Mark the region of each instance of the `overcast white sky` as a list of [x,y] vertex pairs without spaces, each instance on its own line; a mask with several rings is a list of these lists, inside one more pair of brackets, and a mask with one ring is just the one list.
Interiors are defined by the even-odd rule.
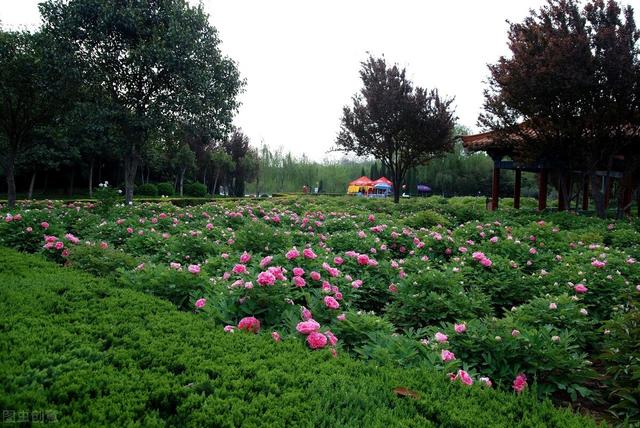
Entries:
[[[298,154],[305,153],[313,159],[322,160],[332,146],[338,131],[342,108],[360,88],[359,67],[367,52],[377,55],[384,54],[388,62],[395,62],[407,69],[408,76],[417,85],[429,88],[438,88],[443,95],[454,96],[459,123],[476,130],[476,121],[482,107],[484,82],[488,75],[486,64],[508,53],[506,45],[507,20],[521,21],[531,8],[538,8],[544,0],[386,0],[334,0],[314,1],[290,0],[202,0],[213,24],[219,30],[224,53],[237,61],[241,74],[247,81],[246,91],[241,97],[242,105],[235,121],[257,146],[262,142],[274,148],[280,147]],[[39,25],[38,0],[0,0],[0,22],[12,28],[20,25],[33,26]],[[622,0],[622,4],[630,4],[635,8],[636,22],[640,21],[640,0]]]

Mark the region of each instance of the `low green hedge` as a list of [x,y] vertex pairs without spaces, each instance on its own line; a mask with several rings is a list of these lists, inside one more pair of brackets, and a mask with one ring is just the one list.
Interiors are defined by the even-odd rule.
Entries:
[[[259,335],[240,333],[228,334],[189,313],[179,312],[169,303],[135,291],[120,289],[87,274],[59,267],[36,256],[0,248],[0,408],[20,412],[55,412],[55,419],[63,426],[301,426],[435,426],[464,427],[468,426],[585,427],[596,425],[591,419],[574,415],[568,411],[554,408],[550,402],[538,402],[530,392],[518,395],[490,390],[479,386],[465,387],[429,370],[382,368],[340,355],[335,359],[328,351],[308,351],[296,339],[275,343],[267,331]],[[417,392],[419,398],[397,395],[393,390],[403,386]]]

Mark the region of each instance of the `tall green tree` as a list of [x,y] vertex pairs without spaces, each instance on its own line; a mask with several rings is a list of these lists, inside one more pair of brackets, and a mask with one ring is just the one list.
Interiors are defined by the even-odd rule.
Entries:
[[577,0],[549,0],[541,9],[534,11],[521,23],[511,23],[508,36],[510,55],[489,66],[490,72],[489,86],[485,93],[484,113],[479,117],[479,123],[486,128],[493,130],[499,139],[517,142],[518,156],[526,160],[551,158],[565,166],[557,174],[574,169],[585,170],[592,181],[591,189],[597,212],[601,217],[605,215],[604,200],[597,171],[611,169],[615,155],[624,154],[626,160],[637,158],[640,145],[640,66],[638,41],[640,34],[637,30],[631,7],[621,8],[616,1],[595,0],[587,3],[582,10]]
[[340,132],[336,142],[337,151],[352,152],[359,156],[372,156],[381,161],[388,171],[394,184],[394,202],[399,202],[401,186],[407,173],[411,168],[425,164],[451,150],[453,143],[453,129],[455,121],[451,99],[442,98],[435,89],[429,91],[413,85],[406,77],[406,71],[394,65],[388,68],[384,58],[369,57],[362,65],[360,73],[363,84],[361,91],[353,97],[353,107],[344,106]]
[[34,141],[33,136],[36,129],[49,123],[66,109],[72,100],[75,89],[74,68],[69,56],[64,51],[54,49],[42,33],[0,31],[0,132],[5,135],[0,140],[0,152],[8,187],[8,206],[15,206],[16,197],[15,166],[18,156],[30,147]]
[[40,5],[45,30],[55,42],[71,46],[82,67],[87,84],[105,91],[120,109],[120,125],[125,137],[121,148],[125,169],[125,195],[128,202],[132,201],[135,176],[141,156],[155,131],[174,127],[180,123],[193,123],[197,117],[205,116],[220,130],[227,129],[238,106],[236,97],[242,85],[235,63],[221,54],[217,32],[209,23],[202,6],[191,7],[186,0],[143,0],[135,1],[69,0],[50,0]]

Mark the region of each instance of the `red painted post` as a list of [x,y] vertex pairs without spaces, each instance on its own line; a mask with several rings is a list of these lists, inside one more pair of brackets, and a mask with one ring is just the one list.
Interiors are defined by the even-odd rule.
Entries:
[[493,170],[492,191],[492,197],[491,210],[494,211],[498,209],[499,199],[499,195],[500,173],[500,168],[494,166]]
[[558,211],[564,211],[566,210],[566,206],[565,202],[566,198],[565,191],[565,187],[564,185],[566,182],[563,176],[558,177]]
[[539,179],[538,210],[541,211],[546,209],[547,195],[547,185],[548,173],[546,169],[542,169],[539,174]]
[[513,205],[515,209],[519,209],[520,207],[521,185],[521,170],[517,169],[515,171],[514,196],[514,200]]

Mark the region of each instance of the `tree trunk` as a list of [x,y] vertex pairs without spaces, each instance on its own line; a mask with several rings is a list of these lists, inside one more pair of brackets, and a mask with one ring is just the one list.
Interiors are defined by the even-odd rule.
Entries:
[[70,173],[70,177],[69,186],[67,194],[69,198],[71,198],[73,194],[74,186],[75,170],[72,166]]
[[596,214],[599,218],[604,218],[606,213],[604,199],[603,195],[601,191],[601,187],[602,183],[598,176],[594,172],[591,175],[591,192],[594,203]]
[[43,186],[42,193],[45,194],[47,193],[48,187],[48,183],[49,171],[46,171],[45,174]]
[[93,198],[93,179],[94,161],[93,157],[90,162],[90,164],[89,175],[88,180],[89,198]]
[[14,208],[16,201],[16,195],[15,172],[15,163],[16,151],[12,143],[10,141],[6,160],[5,171],[8,190],[8,208]]
[[207,169],[205,166],[203,174],[203,183],[206,187],[207,183]]
[[138,162],[136,156],[132,153],[128,153],[125,157],[124,161],[124,165],[125,193],[125,200],[127,204],[131,204],[133,200],[135,178],[137,170]]
[[34,187],[36,179],[36,171],[34,171],[31,178],[28,192],[28,196],[27,199],[31,200],[33,196]]
[[217,193],[216,194],[218,180],[220,172],[220,170],[219,168],[216,172],[215,178],[213,184],[213,195],[214,197]]
[[183,193],[184,177],[186,170],[186,168],[182,168],[180,175],[179,184],[179,196],[182,197],[183,197]]

